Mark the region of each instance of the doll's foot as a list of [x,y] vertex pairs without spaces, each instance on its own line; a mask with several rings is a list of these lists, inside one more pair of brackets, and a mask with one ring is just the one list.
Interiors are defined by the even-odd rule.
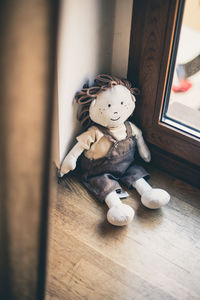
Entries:
[[155,188],[151,188],[153,189],[147,190],[143,195],[142,193],[141,201],[145,207],[152,209],[157,209],[165,205],[169,202],[170,198],[170,195],[164,190]]
[[122,203],[114,206],[113,206],[108,210],[107,217],[108,222],[116,226],[123,226],[128,224],[132,222],[134,215],[135,214],[133,209],[128,205]]

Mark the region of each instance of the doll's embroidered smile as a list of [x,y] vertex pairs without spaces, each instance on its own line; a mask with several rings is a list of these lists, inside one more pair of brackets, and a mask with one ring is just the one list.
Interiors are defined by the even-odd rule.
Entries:
[[111,118],[112,121],[116,121],[120,119],[120,117],[116,118],[118,119],[113,119]]

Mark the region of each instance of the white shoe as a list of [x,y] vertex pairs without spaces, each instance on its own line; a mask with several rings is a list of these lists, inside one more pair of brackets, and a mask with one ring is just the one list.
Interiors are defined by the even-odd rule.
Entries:
[[155,188],[151,188],[153,189],[148,190],[142,195],[141,200],[142,204],[148,208],[153,209],[157,209],[165,205],[169,202],[170,199],[170,195],[164,190]]
[[128,224],[132,222],[135,213],[134,210],[128,205],[124,204],[120,203],[122,204],[115,205],[113,206],[108,210],[107,217],[108,222],[116,226],[123,226]]

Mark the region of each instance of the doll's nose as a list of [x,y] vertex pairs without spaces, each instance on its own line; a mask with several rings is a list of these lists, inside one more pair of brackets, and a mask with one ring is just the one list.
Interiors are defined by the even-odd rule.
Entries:
[[114,112],[114,114],[118,114],[118,112]]

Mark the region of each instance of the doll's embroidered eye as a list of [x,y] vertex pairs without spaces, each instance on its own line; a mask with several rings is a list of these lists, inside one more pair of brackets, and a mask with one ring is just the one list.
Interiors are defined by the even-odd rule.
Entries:
[[108,107],[111,107],[111,104],[108,104]]
[[121,104],[122,105],[125,103],[122,101]]

